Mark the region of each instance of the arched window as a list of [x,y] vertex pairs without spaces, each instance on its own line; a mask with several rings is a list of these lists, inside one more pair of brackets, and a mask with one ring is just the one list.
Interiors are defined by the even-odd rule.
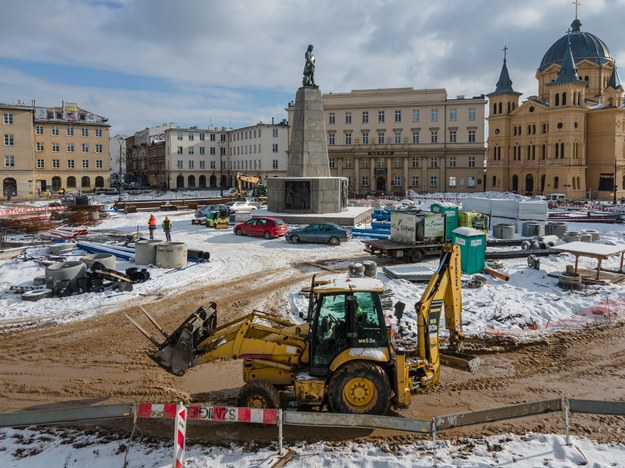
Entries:
[[503,113],[502,112],[502,103],[500,102],[498,106],[499,114]]
[[8,177],[3,180],[3,195],[8,197],[11,196],[16,196],[17,194],[17,180],[11,177]]
[[512,180],[512,191],[516,193],[517,191],[518,193],[519,186],[519,182],[518,175],[513,175]]
[[61,177],[57,176],[54,176],[52,179],[52,190],[58,191],[59,190],[62,188],[62,181]]
[[554,177],[554,189],[558,189],[559,187],[559,177],[555,176],[557,177]]
[[66,184],[68,188],[75,188],[76,186],[76,178],[73,176],[71,176],[67,178],[67,184]]
[[217,186],[217,178],[214,174],[210,176],[209,180],[209,184],[210,188],[216,188]]
[[200,175],[199,178],[199,188],[206,188],[206,176],[204,175]]
[[101,176],[97,176],[95,179],[95,184],[96,188],[100,188],[104,187],[104,178]]
[[191,175],[189,176],[188,177],[188,188],[195,188],[195,176]]
[[567,93],[565,92],[563,92],[562,97],[562,105],[564,106],[566,105],[567,97]]
[[545,188],[546,176],[544,175],[541,176],[540,185],[540,189],[541,193],[544,193]]
[[564,143],[562,143],[564,142],[560,143],[560,159],[564,159],[565,154],[564,153]]
[[492,187],[495,188],[496,186],[496,176],[492,176]]
[[559,93],[556,93],[555,96],[555,106],[559,106],[560,98]]
[[81,187],[90,187],[91,183],[90,182],[90,178],[87,176],[83,176],[81,179]]
[[494,115],[497,114],[497,105],[495,102],[493,105],[493,113]]
[[177,176],[176,181],[176,187],[179,189],[184,188],[184,176],[180,174],[180,175]]

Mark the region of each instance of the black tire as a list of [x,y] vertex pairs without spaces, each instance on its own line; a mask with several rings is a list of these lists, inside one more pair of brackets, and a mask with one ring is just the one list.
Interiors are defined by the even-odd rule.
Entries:
[[264,381],[258,381],[245,384],[239,393],[238,402],[238,407],[265,408],[278,408],[280,405],[280,396],[276,387],[271,383]]
[[381,367],[375,363],[362,361],[348,363],[337,370],[329,380],[328,398],[330,407],[334,412],[343,413],[385,415],[388,410],[390,401],[390,386],[387,375]]
[[270,232],[269,231],[265,231],[263,235],[264,238],[267,239],[271,239],[271,237],[272,237]]
[[243,234],[241,229],[236,229],[235,232],[236,235],[241,236]]
[[334,236],[333,236],[329,238],[328,243],[331,245],[338,245],[340,244],[340,240],[338,237]]
[[411,252],[411,257],[410,255],[411,262],[416,263],[422,262],[425,257],[425,254],[423,250],[419,249],[416,249]]
[[295,235],[294,235],[290,237],[290,242],[294,244],[298,244],[300,241],[300,240],[299,236]]

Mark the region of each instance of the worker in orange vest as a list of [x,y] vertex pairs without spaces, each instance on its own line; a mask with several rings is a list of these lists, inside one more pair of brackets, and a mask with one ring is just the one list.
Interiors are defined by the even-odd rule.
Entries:
[[152,241],[154,238],[154,232],[156,228],[156,222],[157,224],[156,218],[152,213],[148,221],[148,226],[150,238]]

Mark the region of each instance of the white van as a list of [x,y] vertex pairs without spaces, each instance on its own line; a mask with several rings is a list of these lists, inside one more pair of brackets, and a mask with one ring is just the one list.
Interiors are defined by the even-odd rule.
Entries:
[[566,202],[566,198],[565,194],[558,193],[555,193],[544,196],[545,200],[551,203],[564,203]]

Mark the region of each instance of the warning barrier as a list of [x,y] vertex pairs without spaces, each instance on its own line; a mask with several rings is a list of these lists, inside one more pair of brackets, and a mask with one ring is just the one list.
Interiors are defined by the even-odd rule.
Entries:
[[55,207],[46,207],[30,208],[22,207],[7,209],[0,209],[0,216],[15,215],[19,215],[33,213],[44,213],[50,211],[62,211],[66,210],[66,206],[57,206]]
[[[209,406],[195,405],[188,405],[188,420],[194,420],[232,422],[267,424],[276,424],[278,417],[278,409],[262,409],[242,407]],[[177,405],[173,404],[148,404],[142,403],[137,406],[137,413],[139,418],[160,418],[173,419],[176,414]]]

